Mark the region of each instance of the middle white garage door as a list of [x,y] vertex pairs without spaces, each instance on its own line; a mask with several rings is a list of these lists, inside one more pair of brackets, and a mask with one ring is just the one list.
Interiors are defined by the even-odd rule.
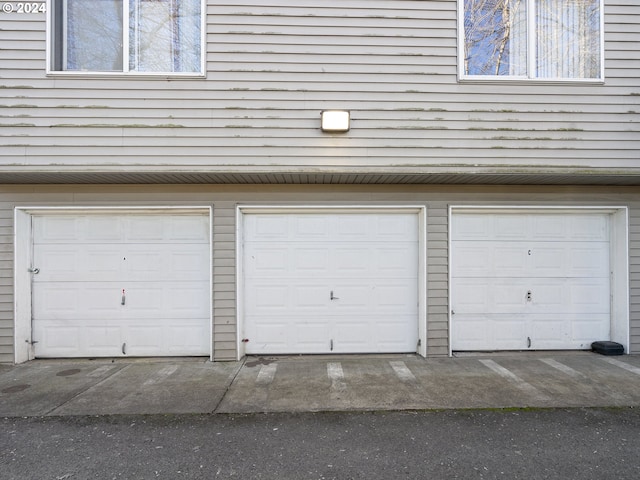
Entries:
[[243,216],[243,288],[244,334],[246,353],[250,354],[415,352],[418,338],[418,214],[402,212],[350,213],[333,211],[326,213],[248,213]]

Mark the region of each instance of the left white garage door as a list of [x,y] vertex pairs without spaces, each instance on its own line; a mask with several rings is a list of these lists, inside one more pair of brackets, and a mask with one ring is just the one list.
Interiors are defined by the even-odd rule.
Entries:
[[32,297],[32,326],[36,357],[151,356],[197,356],[210,354],[210,306],[209,283],[210,269],[209,216],[202,214],[117,214],[58,215],[33,216],[33,267],[39,270],[33,276]]
[[320,213],[244,214],[243,257],[244,335],[246,354],[347,353],[416,352],[418,336],[418,215],[414,213],[347,213],[330,212]]

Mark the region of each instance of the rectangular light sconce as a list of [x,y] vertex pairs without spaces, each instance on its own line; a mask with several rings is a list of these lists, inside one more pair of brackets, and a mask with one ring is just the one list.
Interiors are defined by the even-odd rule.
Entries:
[[323,132],[331,132],[336,133],[349,131],[350,125],[350,111],[327,110],[321,112],[321,128]]

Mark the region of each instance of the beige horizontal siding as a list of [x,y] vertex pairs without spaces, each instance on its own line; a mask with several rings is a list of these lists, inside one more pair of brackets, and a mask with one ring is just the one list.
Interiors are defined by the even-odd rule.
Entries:
[[0,363],[9,363],[13,362],[14,340],[14,302],[13,287],[14,283],[13,258],[13,212],[10,205],[4,203],[0,205]]
[[428,204],[427,215],[427,315],[428,320],[427,327],[427,352],[429,356],[444,356],[449,354],[448,329],[448,313],[449,307],[448,290],[448,208],[445,202],[433,202]]
[[[637,171],[640,154],[640,54],[638,48],[640,20],[636,3],[625,0],[606,0],[605,84],[465,83],[457,82],[457,1],[409,1],[272,2],[253,0],[246,2],[207,2],[206,79],[131,78],[127,76],[78,78],[45,75],[45,14],[0,16],[0,33],[3,80],[0,90],[0,164],[31,169],[46,165],[68,165],[77,170],[118,165],[137,166],[147,172],[162,166],[225,165],[232,171],[243,166],[354,166],[412,165],[423,166],[522,166],[543,168],[554,165]],[[319,132],[319,112],[328,108],[348,109],[352,114],[352,129],[347,135],[333,136]]]
[[235,273],[236,263],[235,224],[235,203],[227,201],[221,201],[214,204],[213,237],[213,270],[214,280],[213,284],[214,340],[214,355],[217,360],[235,360],[237,356],[237,329],[236,306],[236,277]]
[[637,199],[632,205],[629,216],[630,242],[629,262],[630,276],[630,294],[631,340],[630,351],[636,353],[640,353],[640,199]]

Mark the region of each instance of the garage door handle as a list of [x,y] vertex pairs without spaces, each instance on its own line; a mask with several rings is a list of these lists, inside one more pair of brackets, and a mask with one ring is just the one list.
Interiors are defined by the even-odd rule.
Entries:
[[336,300],[340,298],[338,297],[336,297],[335,298],[333,290],[332,292],[331,290],[330,295],[330,300]]
[[28,272],[35,274],[37,274],[41,271],[40,270],[39,268],[30,268],[29,267]]

